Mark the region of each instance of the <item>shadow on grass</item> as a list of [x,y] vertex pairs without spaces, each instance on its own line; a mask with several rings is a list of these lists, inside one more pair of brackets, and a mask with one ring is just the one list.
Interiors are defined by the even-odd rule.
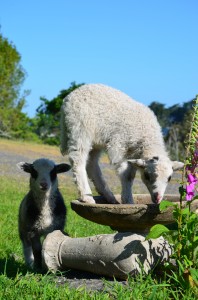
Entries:
[[18,261],[14,256],[11,256],[7,258],[0,259],[0,275],[4,275],[12,279],[16,277],[16,275],[20,273],[20,274],[24,275],[26,274],[28,270],[24,263]]
[[[28,271],[29,272],[36,274],[40,274],[45,275],[49,273],[45,272],[37,272],[30,269],[26,266],[24,262],[20,262],[18,259],[11,255],[7,258],[0,259],[0,275],[4,275],[11,279],[15,278],[17,274],[26,275]],[[55,276],[56,277],[64,277],[68,279],[73,279],[77,280],[86,279],[90,280],[103,278],[104,276],[97,275],[89,272],[77,270],[69,269],[62,272],[57,272]],[[49,274],[51,274],[50,271]]]

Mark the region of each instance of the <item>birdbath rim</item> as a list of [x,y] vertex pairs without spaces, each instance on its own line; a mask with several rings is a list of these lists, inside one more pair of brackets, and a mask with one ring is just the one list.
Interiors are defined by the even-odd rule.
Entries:
[[[71,207],[77,214],[86,219],[93,222],[103,225],[109,226],[113,229],[121,232],[128,231],[138,233],[143,233],[148,231],[153,225],[157,224],[161,224],[166,225],[175,223],[172,213],[174,207],[168,207],[165,211],[161,212],[159,209],[159,205],[151,202],[151,198],[149,194],[134,194],[134,204],[112,204],[107,203],[103,197],[99,196],[95,196],[94,199],[97,202],[94,204],[80,202],[79,200],[73,200],[71,203]],[[179,204],[179,195],[175,194],[165,194],[163,199]],[[192,210],[198,210],[198,200],[194,200],[191,206]],[[121,202],[121,195],[115,195],[116,199],[119,203]]]

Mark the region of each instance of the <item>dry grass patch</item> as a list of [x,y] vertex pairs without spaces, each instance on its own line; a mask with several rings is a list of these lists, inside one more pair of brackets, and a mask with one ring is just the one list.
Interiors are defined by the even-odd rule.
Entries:
[[43,153],[47,154],[51,156],[61,156],[59,148],[55,146],[44,145],[42,144],[37,144],[29,142],[21,141],[17,141],[2,139],[0,139],[0,150],[13,153],[19,153],[22,155],[28,156],[28,154],[33,154],[35,153],[36,155],[41,154],[43,155]]

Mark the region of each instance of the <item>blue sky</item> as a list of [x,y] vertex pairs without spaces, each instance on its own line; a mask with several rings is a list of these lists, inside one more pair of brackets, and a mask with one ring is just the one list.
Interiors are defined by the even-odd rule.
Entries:
[[27,105],[24,111],[33,118],[36,109],[40,104],[40,97],[43,96],[50,100],[58,95],[60,90],[67,89],[72,81],[79,83],[103,83],[121,90],[133,98],[147,105],[154,101],[158,101],[169,106],[191,100],[198,92],[198,0],[80,0],[7,0],[0,3],[0,17],[1,33],[15,45],[22,58],[21,62],[28,75],[22,88],[31,90],[31,94],[27,98]]

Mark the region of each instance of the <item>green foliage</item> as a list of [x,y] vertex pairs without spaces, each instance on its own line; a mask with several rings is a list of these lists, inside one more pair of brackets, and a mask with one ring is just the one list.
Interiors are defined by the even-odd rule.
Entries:
[[187,207],[183,208],[176,206],[173,212],[174,219],[176,220],[178,225],[178,230],[171,231],[170,234],[171,239],[174,246],[175,257],[178,261],[182,261],[183,265],[188,269],[189,267],[198,268],[198,252],[197,254],[198,246],[198,215],[190,210],[190,206],[187,201]]
[[20,62],[21,58],[14,45],[11,43],[5,38],[0,34],[0,97],[1,101],[0,106],[7,108],[15,106],[17,100],[19,95],[19,91],[20,87],[24,80],[25,76],[25,72],[20,64]]
[[[163,128],[169,128],[174,124],[179,124],[183,123],[184,120],[186,115],[188,112],[192,112],[192,108],[194,100],[195,99],[191,100],[191,101],[183,103],[183,105],[176,104],[170,107],[166,108],[165,105],[157,102],[152,102],[149,106],[149,107],[156,115],[160,124]],[[188,130],[189,132],[189,128],[187,125]],[[183,124],[184,126],[186,125],[184,124]]]
[[22,96],[20,94],[21,86],[25,79],[26,74],[20,63],[21,59],[20,55],[16,49],[16,47],[0,34],[0,136],[21,138],[32,137],[32,133],[28,125],[29,119],[22,111],[25,104],[25,98],[29,92],[25,90]]
[[149,106],[150,109],[154,112],[157,117],[160,124],[163,128],[167,127],[167,121],[168,113],[167,109],[166,109],[164,104],[156,102],[152,102]]
[[[180,197],[180,201],[179,205],[166,201],[162,201],[160,208],[161,211],[166,209],[170,206],[173,206],[173,217],[177,225],[177,229],[173,230],[169,230],[164,226],[158,224],[152,227],[147,237],[147,238],[156,238],[162,235],[173,245],[173,257],[177,264],[177,272],[172,274],[172,279],[183,288],[193,287],[194,288],[198,287],[198,213],[191,210],[191,203],[198,198],[195,193],[198,182],[198,96],[194,101],[191,126],[189,135],[185,161],[181,185],[179,189]],[[169,263],[169,268],[172,268],[171,263]]]
[[[187,202],[187,207],[183,208],[177,205],[174,205],[173,216],[178,226],[176,230],[170,230],[165,226],[158,224],[152,227],[146,239],[153,238],[157,238],[163,235],[173,246],[174,251],[172,257],[176,260],[178,267],[177,273],[173,275],[177,282],[183,288],[187,288],[190,286],[194,287],[196,285],[198,286],[198,228],[198,214],[190,210],[190,202]],[[167,200],[164,209],[165,209],[169,206]],[[172,269],[171,263],[168,263],[168,267]],[[173,205],[170,201],[170,206]]]
[[160,211],[164,211],[165,210],[169,207],[172,207],[176,205],[172,202],[165,200],[161,202],[159,206],[160,210]]
[[184,105],[179,105],[177,104],[167,108],[166,109],[165,105],[157,102],[152,102],[149,106],[157,116],[159,122],[162,127],[166,144],[169,151],[172,159],[179,160],[183,160],[185,153],[185,146],[183,142],[186,138],[187,134],[189,133],[189,129],[191,121],[192,108],[194,99],[190,101],[182,104]]
[[51,100],[47,100],[47,99],[42,97],[39,99],[43,102],[42,103],[38,108],[37,110],[37,114],[35,119],[36,125],[36,132],[45,143],[53,145],[58,145],[59,143],[60,129],[60,109],[64,98],[70,93],[74,90],[82,85],[83,84],[77,84],[73,81],[68,89],[60,91],[59,95]]
[[157,224],[155,225],[151,228],[149,233],[146,237],[147,241],[149,239],[155,239],[161,236],[166,233],[169,233],[169,229],[165,226],[161,224]]

